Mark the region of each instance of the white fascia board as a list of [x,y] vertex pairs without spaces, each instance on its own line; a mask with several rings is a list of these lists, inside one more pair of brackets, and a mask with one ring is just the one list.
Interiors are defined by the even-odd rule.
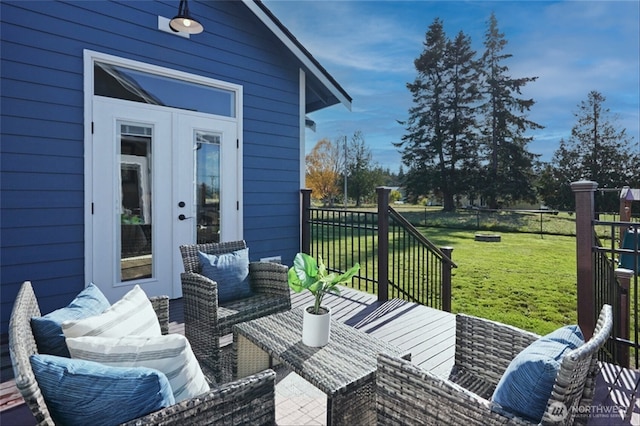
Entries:
[[266,25],[309,70],[317,77],[346,108],[351,112],[351,101],[347,98],[344,95],[309,58],[273,21],[253,0],[242,0],[245,5]]

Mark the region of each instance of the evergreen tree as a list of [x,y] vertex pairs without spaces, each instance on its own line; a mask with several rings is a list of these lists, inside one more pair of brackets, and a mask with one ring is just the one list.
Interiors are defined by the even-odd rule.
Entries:
[[413,98],[413,105],[409,110],[409,117],[406,123],[406,133],[396,146],[401,147],[403,162],[408,168],[404,181],[409,199],[414,200],[419,196],[434,193],[443,198],[444,210],[450,211],[455,209],[455,195],[466,188],[471,179],[469,175],[475,164],[474,128],[475,124],[473,104],[477,102],[479,94],[476,86],[478,71],[469,37],[460,32],[453,42],[446,38],[441,19],[436,18],[426,33],[423,53],[413,62],[418,73],[415,82],[407,84]]
[[549,207],[560,210],[574,210],[574,195],[570,187],[570,183],[580,179],[580,169],[577,156],[571,154],[564,139],[560,139],[559,147],[555,152],[551,163],[544,163],[538,173],[537,190],[539,198]]
[[[448,45],[448,62],[450,70],[450,101],[447,106],[449,118],[448,122],[449,158],[448,164],[452,193],[459,198],[460,194],[470,195],[479,190],[477,184],[479,180],[479,167],[477,121],[477,102],[482,98],[478,87],[479,65],[475,58],[476,52],[471,49],[471,39],[462,32],[459,32],[455,40]],[[453,201],[444,198],[445,207]]]
[[[640,183],[640,154],[634,152],[632,145],[633,139],[627,136],[626,129],[618,130],[615,124],[616,119],[604,105],[606,98],[598,91],[590,91],[586,101],[581,102],[575,115],[577,121],[571,131],[571,136],[568,142],[561,141],[559,149],[555,152],[552,162],[546,167],[540,183],[540,195],[547,204],[555,208],[574,209],[574,196],[570,189],[570,183],[582,179],[592,180],[598,183],[599,188],[620,188],[624,186],[638,187]],[[599,192],[595,194],[596,211],[616,212],[619,208],[618,192]]]
[[497,20],[493,12],[490,17],[484,43],[485,49],[482,59],[484,76],[483,89],[486,101],[482,106],[485,121],[483,140],[486,170],[482,184],[484,194],[490,208],[497,208],[500,201],[510,202],[518,200],[535,201],[533,164],[536,156],[526,149],[532,138],[524,135],[526,129],[538,129],[542,126],[526,118],[526,113],[534,104],[533,99],[522,99],[517,97],[527,83],[535,81],[538,77],[520,78],[511,78],[508,74],[508,68],[503,62],[513,56],[503,52],[507,42],[498,28]]
[[357,207],[361,206],[362,202],[370,197],[375,191],[375,187],[384,183],[385,175],[383,169],[372,164],[372,155],[371,151],[366,145],[363,133],[358,130],[353,135],[348,146],[348,152],[347,165],[348,173],[347,192],[350,197],[354,199]]
[[441,94],[444,90],[444,85],[441,80],[445,66],[445,53],[447,41],[441,20],[437,17],[429,27],[425,37],[424,50],[414,63],[417,73],[416,78],[413,83],[408,83],[407,87],[412,94],[413,105],[409,110],[409,118],[406,122],[401,123],[406,125],[406,133],[402,138],[402,142],[395,145],[402,148],[402,161],[408,168],[404,181],[409,199],[415,201],[419,195],[427,194],[434,184],[433,171],[433,163],[441,143],[440,115],[442,111],[442,104]]

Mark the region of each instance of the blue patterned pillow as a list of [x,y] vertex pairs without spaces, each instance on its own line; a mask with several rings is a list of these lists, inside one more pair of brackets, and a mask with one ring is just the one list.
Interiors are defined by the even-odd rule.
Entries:
[[201,274],[218,283],[218,302],[223,303],[251,296],[252,294],[249,281],[249,261],[248,248],[229,253],[217,255],[209,254],[198,252],[202,270]]
[[577,325],[561,327],[549,334],[542,337],[534,342],[514,358],[500,380],[492,397],[492,401],[498,405],[492,408],[498,412],[520,416],[536,423],[540,422],[553,389],[553,385],[563,357],[568,352],[584,344],[584,338],[580,329]]
[[168,380],[165,374],[151,368],[139,367],[128,368],[107,366],[94,362],[47,355],[34,354],[30,358],[31,365],[51,415],[56,424],[87,426],[112,425],[119,424],[142,416],[174,404],[175,400]]
[[180,402],[208,392],[210,388],[188,341],[185,336],[177,334],[170,334],[159,336],[129,336],[118,338],[87,336],[67,339],[67,344],[73,359],[82,359],[116,367],[145,367],[154,369],[164,373],[168,378],[176,402]]
[[110,307],[110,304],[99,288],[91,282],[67,307],[59,309],[41,317],[33,317],[31,320],[31,325],[38,349],[39,354],[46,354],[69,357],[69,352],[65,342],[65,337],[62,330],[61,325],[63,321],[81,319],[100,314]]

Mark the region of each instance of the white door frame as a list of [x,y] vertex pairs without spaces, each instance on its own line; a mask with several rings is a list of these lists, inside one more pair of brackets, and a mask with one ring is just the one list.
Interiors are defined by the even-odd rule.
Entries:
[[[126,67],[174,79],[196,83],[235,92],[235,115],[237,142],[237,162],[236,166],[238,171],[237,185],[237,229],[232,238],[243,238],[243,150],[243,115],[243,97],[242,86],[226,82],[166,68],[126,59],[115,56],[89,50],[84,50],[84,170],[85,212],[84,216],[85,254],[85,286],[90,283],[94,274],[93,266],[94,262],[93,250],[94,244],[93,237],[92,204],[94,199],[93,186],[94,177],[92,168],[93,154],[92,142],[93,138],[92,130],[94,89],[94,61],[98,61]],[[179,297],[181,293],[179,282],[174,284],[174,297]],[[178,265],[174,265],[174,269],[182,270],[182,262]],[[183,111],[178,109],[172,109],[176,111]],[[135,105],[136,101],[130,103]]]

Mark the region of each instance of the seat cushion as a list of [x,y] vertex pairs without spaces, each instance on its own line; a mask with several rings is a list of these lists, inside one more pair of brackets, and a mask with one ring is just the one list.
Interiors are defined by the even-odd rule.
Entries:
[[139,336],[129,336],[118,338],[114,338],[87,336],[66,339],[72,357],[96,362],[115,367],[146,367],[156,369],[164,373],[169,380],[176,403],[202,394],[209,391],[209,386],[188,341],[185,336],[176,334],[151,337]]
[[537,423],[540,422],[553,389],[553,385],[563,357],[569,352],[584,344],[584,338],[580,329],[577,325],[560,328],[551,333],[540,338],[526,348],[512,360],[499,382],[493,394],[494,410],[502,413],[515,415]]
[[34,354],[29,358],[37,381],[52,417],[56,424],[87,426],[85,425],[116,425],[142,416],[174,404],[175,400],[167,377],[159,371],[145,367],[127,368],[107,366],[94,362],[47,355]]
[[217,255],[198,252],[202,270],[202,275],[217,283],[218,295],[218,303],[225,303],[230,301],[247,297],[252,295],[249,279],[249,257],[248,248],[236,251]]
[[161,331],[159,321],[154,309],[146,294],[137,284],[133,289],[101,314],[82,319],[63,321],[62,328],[65,338],[85,336],[120,337],[129,335],[152,336],[161,336]]
[[100,314],[110,307],[110,303],[97,286],[91,283],[82,291],[77,296],[68,306],[61,308],[41,317],[35,317],[31,318],[31,325],[38,349],[38,353],[69,357],[69,353],[65,342],[65,338],[61,325],[64,321],[81,319]]

